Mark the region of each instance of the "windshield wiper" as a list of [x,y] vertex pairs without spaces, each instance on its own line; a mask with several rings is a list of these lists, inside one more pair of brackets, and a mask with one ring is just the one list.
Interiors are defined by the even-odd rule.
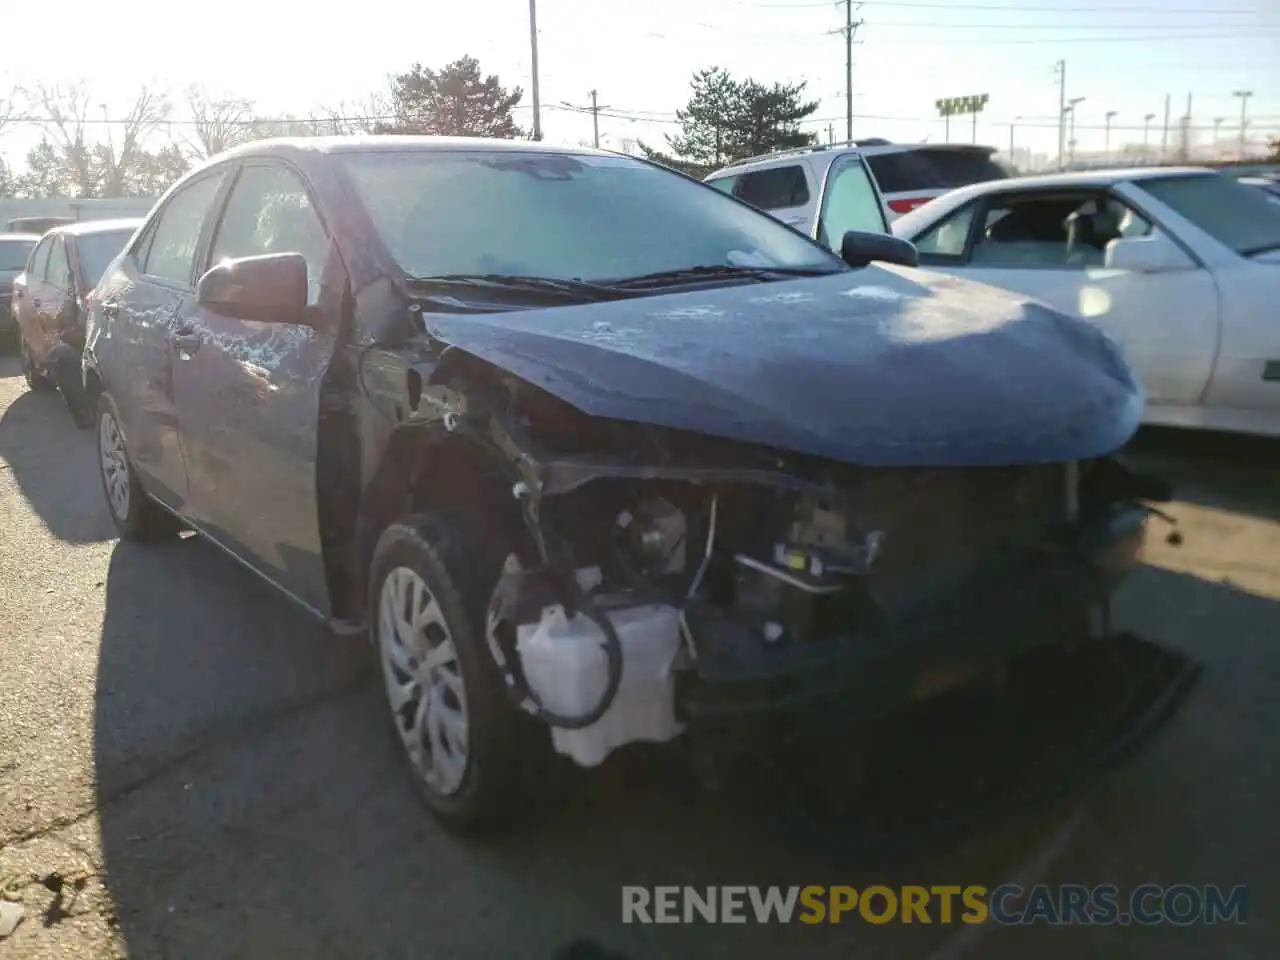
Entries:
[[632,288],[679,283],[689,281],[724,279],[741,279],[765,281],[783,278],[812,277],[829,275],[841,271],[820,267],[739,266],[725,264],[721,265],[701,265],[658,272],[609,281],[611,287]]
[[449,274],[433,276],[415,276],[408,279],[416,286],[428,289],[448,290],[459,289],[495,291],[505,293],[529,294],[574,302],[587,302],[608,299],[617,299],[626,295],[623,291],[590,282],[542,277],[500,274]]

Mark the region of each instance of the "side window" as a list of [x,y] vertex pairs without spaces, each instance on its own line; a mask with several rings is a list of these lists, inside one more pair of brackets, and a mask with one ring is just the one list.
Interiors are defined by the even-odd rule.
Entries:
[[801,206],[809,202],[810,196],[808,184],[803,167],[798,165],[766,169],[742,174],[733,192],[736,197],[764,211]]
[[963,255],[973,218],[977,207],[977,203],[971,203],[954,212],[917,238],[914,242],[921,256],[948,257],[958,258]]
[[1017,197],[996,201],[988,208],[971,257],[973,264],[1013,268],[1085,268],[1103,265],[1107,243],[1122,236],[1143,236],[1150,232],[1151,224],[1122,202],[1108,196],[1085,196],[1077,195]]
[[225,259],[281,253],[299,253],[306,259],[310,305],[318,302],[321,277],[328,250],[328,239],[303,183],[295,173],[283,166],[246,166],[234,185],[214,240],[210,262],[215,264]]
[[54,237],[45,237],[38,244],[32,253],[27,266],[28,281],[43,280],[45,274]]
[[848,231],[887,233],[888,229],[879,197],[863,163],[856,159],[837,163],[830,172],[825,189],[821,219],[822,235],[819,240],[834,252],[839,253],[844,234]]
[[726,176],[713,180],[705,181],[708,185],[724,193],[736,195],[737,176]]
[[217,194],[222,175],[216,174],[196,181],[173,196],[160,213],[142,269],[146,274],[186,286],[191,284],[195,256],[203,227]]
[[46,271],[46,279],[56,290],[68,292],[74,288],[66,240],[65,236],[59,235],[54,239]]

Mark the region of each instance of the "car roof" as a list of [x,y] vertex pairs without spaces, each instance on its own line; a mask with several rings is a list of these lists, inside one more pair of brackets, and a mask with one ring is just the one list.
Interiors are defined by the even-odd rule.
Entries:
[[21,241],[38,242],[42,235],[33,233],[17,232],[0,232],[0,242],[10,242]]
[[630,156],[616,152],[584,147],[554,145],[541,142],[492,138],[415,135],[384,135],[358,134],[353,135],[294,138],[272,138],[250,142],[217,155],[214,160],[222,160],[236,157],[277,156],[303,152],[332,154],[345,153],[461,151],[480,152],[542,153],[552,155],[597,156]]
[[135,230],[143,223],[145,218],[117,218],[109,219],[81,221],[52,228],[49,233],[67,234],[77,236],[125,230]]

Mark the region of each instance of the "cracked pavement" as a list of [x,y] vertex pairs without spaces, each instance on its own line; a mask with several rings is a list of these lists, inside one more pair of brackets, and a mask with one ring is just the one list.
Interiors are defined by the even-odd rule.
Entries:
[[662,762],[627,762],[579,782],[564,809],[529,835],[470,845],[440,832],[415,801],[396,760],[361,644],[334,638],[210,546],[191,538],[150,548],[118,543],[102,502],[92,433],[75,431],[57,396],[27,393],[13,356],[0,358],[0,897],[23,903],[26,917],[0,945],[0,957],[313,957],[548,958],[576,937],[591,937],[638,960],[662,957],[992,957],[1112,955],[1122,942],[1132,955],[1167,958],[1277,955],[1273,918],[1280,781],[1272,763],[1280,717],[1280,443],[1161,434],[1139,439],[1136,456],[1181,481],[1182,547],[1166,544],[1156,523],[1146,568],[1122,597],[1121,620],[1208,663],[1201,685],[1151,748],[1085,798],[931,854],[906,882],[946,883],[1021,876],[1026,869],[1049,882],[1250,883],[1254,922],[1243,928],[965,931],[847,924],[833,927],[623,926],[618,915],[622,884],[855,883],[878,867],[727,816],[717,800],[688,792]]

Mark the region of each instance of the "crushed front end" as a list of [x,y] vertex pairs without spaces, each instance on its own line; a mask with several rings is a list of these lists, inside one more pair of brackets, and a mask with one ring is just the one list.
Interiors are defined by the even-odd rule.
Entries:
[[529,545],[511,553],[487,615],[490,649],[517,704],[551,724],[557,750],[590,767],[626,742],[671,740],[700,723],[802,710],[833,702],[864,716],[877,716],[1041,646],[1076,643],[1107,633],[1111,591],[1138,557],[1149,511],[1143,500],[1164,498],[1163,491],[1109,459],[1003,467],[924,469],[857,468],[713,439],[621,424],[593,434],[581,419],[559,436],[529,429],[529,418],[458,416],[453,429],[483,423],[476,437],[501,452],[512,467],[512,494],[520,503]]

